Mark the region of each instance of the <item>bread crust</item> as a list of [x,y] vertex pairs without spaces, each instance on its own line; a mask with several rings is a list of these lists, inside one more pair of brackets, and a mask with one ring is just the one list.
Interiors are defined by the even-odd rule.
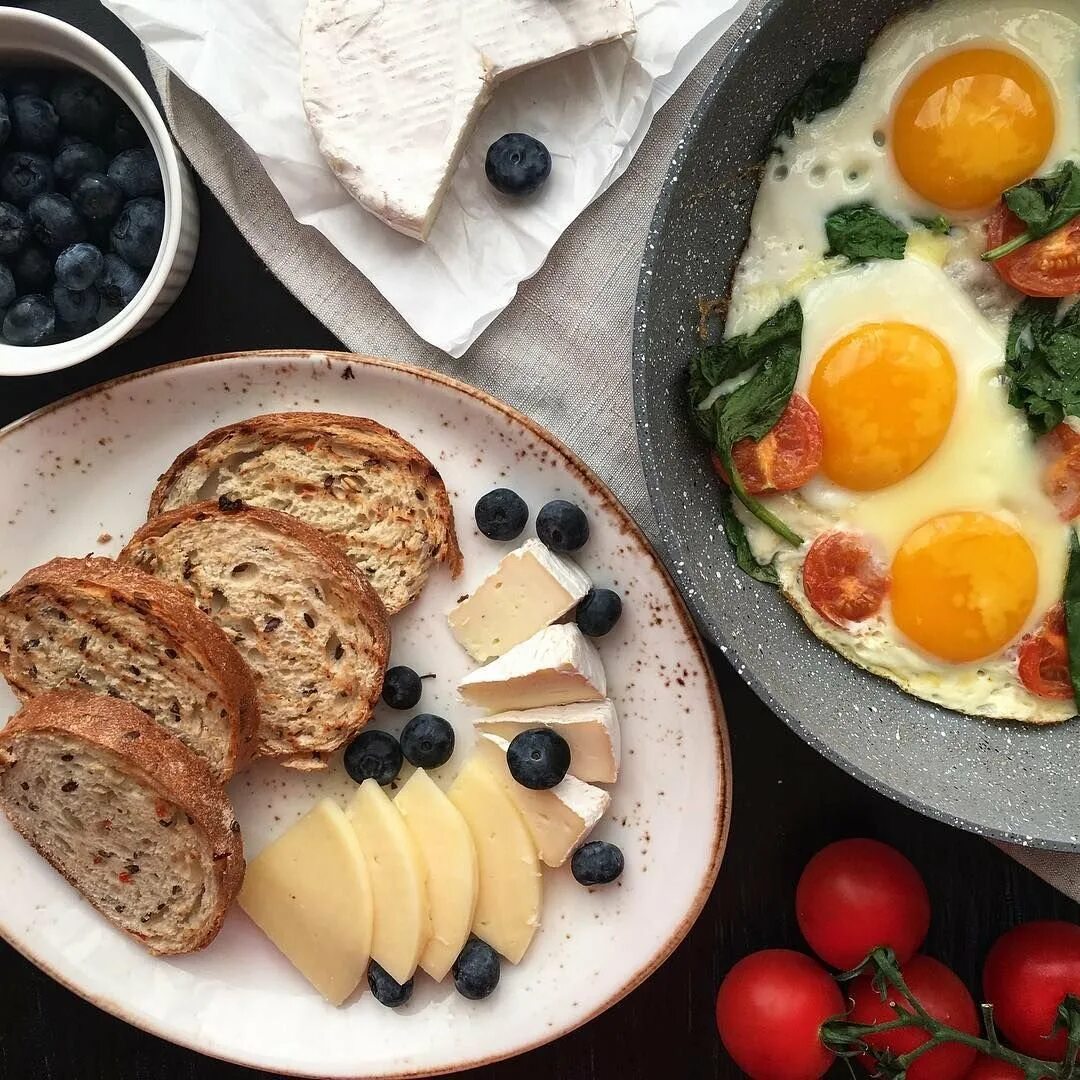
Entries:
[[[196,607],[183,589],[107,558],[89,557],[81,559],[57,558],[27,572],[9,591],[0,597],[0,606],[18,604],[20,595],[41,591],[98,593],[111,603],[122,603],[158,625],[209,672],[220,688],[223,703],[231,719],[231,739],[225,774],[218,778],[224,781],[249,762],[256,751],[259,714],[254,680],[249,668],[224,632]],[[0,650],[0,672],[23,703],[44,692],[38,685],[18,680],[13,671],[10,653]]]
[[[370,630],[380,669],[384,672],[390,655],[391,634],[386,608],[376,592],[333,537],[289,514],[248,504],[220,500],[190,504],[154,517],[135,533],[118,556],[120,563],[133,566],[139,550],[149,542],[165,536],[180,524],[237,517],[302,545],[325,569],[327,576],[336,580],[351,598],[354,616]],[[258,756],[276,757],[283,764],[297,769],[312,770],[326,767],[321,755],[338,749],[370,720],[381,694],[382,677],[369,686],[366,696],[355,698],[354,723],[340,733],[336,733],[316,752],[303,752],[294,758],[291,752],[270,751],[261,742],[256,752]]]
[[[171,736],[129,702],[81,691],[58,690],[42,694],[28,701],[0,733],[0,774],[17,761],[11,746],[17,734],[33,732],[47,737],[50,733],[72,736],[119,757],[134,779],[182,809],[208,837],[213,855],[210,868],[219,885],[219,900],[209,920],[194,937],[169,944],[153,943],[125,930],[155,955],[179,955],[200,950],[215,939],[244,879],[245,861],[240,827],[228,797],[203,760],[175,737]],[[20,830],[21,835],[81,893],[82,889],[33,839]],[[85,898],[112,922],[109,913]]]
[[216,429],[182,452],[161,476],[150,498],[148,517],[153,518],[162,513],[167,499],[181,474],[201,456],[232,437],[255,437],[267,443],[318,441],[335,438],[350,442],[360,452],[410,472],[418,488],[435,509],[431,551],[434,561],[446,564],[453,578],[458,577],[463,567],[463,557],[457,540],[452,506],[443,481],[437,469],[420,451],[396,432],[368,418],[317,412],[294,412],[265,414]]

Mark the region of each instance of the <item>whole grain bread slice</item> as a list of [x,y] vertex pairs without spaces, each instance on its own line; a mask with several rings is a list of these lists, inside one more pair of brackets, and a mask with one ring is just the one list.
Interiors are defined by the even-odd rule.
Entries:
[[253,676],[227,635],[208,617],[197,609],[186,590],[105,558],[68,559],[60,558],[33,569],[0,598],[0,671],[22,701],[52,689],[82,689],[129,701],[205,759],[218,780],[226,780],[253,755],[259,718]]
[[434,563],[445,562],[455,578],[463,567],[450,502],[441,477],[431,462],[401,436],[369,419],[333,414],[300,412],[263,415],[218,429],[181,453],[161,478],[150,500],[149,517],[195,502],[224,497],[286,512],[335,536],[377,592],[391,615],[401,610],[419,595]]
[[229,800],[202,760],[128,702],[83,692],[57,691],[35,697],[0,732],[0,803],[17,831],[105,917],[156,955],[186,954],[212,942],[243,881],[245,865],[240,828]]
[[323,768],[325,755],[341,746],[370,719],[380,695],[390,644],[388,619],[382,602],[352,561],[329,536],[290,515],[225,499],[189,505],[153,518],[132,537],[118,560],[186,589],[200,609],[225,631],[254,673],[260,713],[259,755],[278,757],[294,767]]

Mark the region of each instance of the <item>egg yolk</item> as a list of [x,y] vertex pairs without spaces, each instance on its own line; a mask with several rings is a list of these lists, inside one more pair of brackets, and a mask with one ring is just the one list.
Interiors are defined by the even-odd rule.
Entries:
[[935,335],[920,327],[903,323],[866,324],[830,347],[814,368],[809,389],[810,400],[819,413],[823,432],[823,471],[834,483],[856,491],[873,491],[895,484],[918,469],[940,445],[950,425],[956,401],[957,383],[955,367],[949,350]]
[[921,648],[940,659],[952,662],[969,662],[997,653],[1020,633],[1035,604],[1038,582],[1037,558],[1027,540],[1016,529],[996,518],[979,512],[955,512],[935,517],[916,528],[903,542],[892,563],[892,614],[897,627]]
[[1048,156],[1055,136],[1055,109],[1051,92],[1041,74],[1020,56],[998,49],[972,49],[948,54],[924,69],[906,88],[894,110],[892,138],[895,157],[900,173],[911,188],[930,202],[950,210],[975,210],[990,206],[1008,188],[1030,177]]

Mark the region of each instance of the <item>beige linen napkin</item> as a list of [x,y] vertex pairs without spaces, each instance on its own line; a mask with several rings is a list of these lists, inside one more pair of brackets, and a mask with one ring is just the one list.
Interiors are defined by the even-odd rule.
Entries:
[[[731,46],[752,22],[759,5],[753,4],[658,114],[642,146],[622,178],[577,220],[556,246],[543,269],[522,287],[515,301],[460,360],[455,360],[414,336],[372,285],[315,230],[297,223],[251,151],[203,100],[193,93],[151,54],[147,55],[173,134],[201,177],[273,274],[351,350],[436,368],[492,393],[546,425],[598,472],[650,535],[655,535],[655,521],[647,497],[635,430],[630,365],[632,322],[640,259],[651,218],[673,151],[699,99]],[[1062,892],[1080,901],[1080,858],[1000,846]]]

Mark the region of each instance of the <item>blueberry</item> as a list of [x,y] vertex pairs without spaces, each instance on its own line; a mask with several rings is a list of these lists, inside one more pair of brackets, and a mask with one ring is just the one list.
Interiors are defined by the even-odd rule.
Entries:
[[150,148],[137,148],[124,151],[118,154],[109,165],[108,175],[121,189],[128,198],[149,195],[160,195],[163,191],[163,184],[156,156]]
[[51,103],[43,97],[22,94],[11,99],[10,108],[13,140],[24,150],[47,150],[53,147],[59,136],[59,118]]
[[522,498],[510,489],[500,488],[487,493],[477,503],[475,509],[475,518],[477,526],[481,533],[490,539],[498,541],[510,541],[519,536],[527,523],[529,516],[528,506]]
[[402,751],[397,739],[389,733],[377,730],[366,730],[359,733],[347,746],[344,753],[344,765],[349,776],[359,784],[368,779],[375,779],[380,785],[385,786],[393,782],[400,772],[403,762]]
[[571,753],[568,743],[561,735],[549,728],[540,727],[523,731],[512,740],[507,751],[507,765],[512,776],[517,783],[531,790],[548,790],[561,783],[570,767]]
[[55,275],[59,284],[72,291],[79,291],[90,288],[98,278],[104,267],[104,255],[94,244],[82,242],[68,247],[60,255],[55,262]]
[[45,297],[37,294],[20,296],[9,308],[4,319],[2,329],[3,337],[9,344],[17,346],[32,346],[41,344],[54,334],[55,327],[55,313],[52,306]]
[[615,845],[602,841],[593,841],[584,845],[575,852],[571,861],[571,870],[574,877],[579,883],[585,886],[605,885],[614,882],[624,871],[624,857],[622,851]]
[[144,280],[143,276],[116,255],[109,253],[104,256],[104,268],[96,284],[103,306],[119,309],[128,305],[138,292]]
[[481,1000],[491,995],[498,985],[501,973],[500,960],[494,949],[476,937],[471,937],[454,963],[452,970],[455,986],[458,992],[464,997],[471,1000]]
[[52,301],[59,321],[73,327],[84,328],[89,327],[97,317],[101,298],[96,288],[91,287],[78,291],[69,289],[56,282],[52,289]]
[[79,139],[68,143],[59,149],[53,161],[54,176],[58,184],[69,189],[79,178],[88,173],[101,173],[105,169],[107,160],[105,153],[101,148],[83,140]]
[[371,960],[368,971],[368,984],[375,999],[381,1004],[389,1008],[397,1008],[406,1004],[411,998],[414,985],[413,978],[404,984],[397,983],[379,964]]
[[113,118],[114,99],[106,87],[95,79],[82,74],[72,74],[61,77],[52,88],[51,100],[64,131],[91,138],[97,138],[104,134]]
[[6,143],[10,135],[11,129],[11,124],[8,104],[6,96],[0,91],[0,148]]
[[161,200],[148,197],[138,197],[126,203],[111,230],[110,238],[113,251],[131,265],[141,269],[148,269],[153,265],[160,247],[164,229],[165,207]]
[[124,196],[119,186],[102,173],[88,173],[77,180],[71,190],[70,197],[78,212],[90,222],[110,222],[116,217],[122,207]]
[[592,637],[602,637],[613,629],[622,614],[622,602],[620,596],[612,590],[604,588],[593,588],[578,605],[576,613],[576,621],[583,634]]
[[42,155],[25,151],[13,151],[4,156],[0,163],[0,195],[7,201],[21,207],[26,207],[33,197],[53,190],[54,182],[51,160]]
[[122,151],[146,145],[147,137],[144,129],[133,113],[125,105],[119,105],[107,142],[112,151],[118,154]]
[[386,671],[382,693],[382,699],[391,708],[401,710],[411,709],[419,702],[422,692],[422,681],[415,671],[405,666],[395,666]]
[[86,225],[70,200],[65,196],[55,193],[46,193],[34,197],[29,204],[28,213],[35,238],[48,249],[57,253],[69,246],[83,241],[86,236]]
[[0,263],[0,312],[13,302],[17,295],[17,290],[13,276],[10,270],[2,263]]
[[538,513],[536,525],[538,538],[550,549],[557,552],[571,552],[580,549],[589,539],[590,531],[587,517],[579,507],[565,500],[555,500],[546,504]]
[[29,243],[11,260],[9,264],[21,294],[43,289],[53,275],[53,260],[37,243]]
[[9,256],[15,254],[26,244],[30,237],[30,230],[29,221],[25,213],[10,203],[0,202],[0,256]]
[[418,714],[407,723],[401,734],[400,742],[403,755],[410,763],[419,768],[433,769],[443,766],[453,754],[455,744],[454,728],[443,718],[430,714]]
[[3,81],[7,89],[9,99],[19,96],[30,96],[44,98],[48,98],[48,84],[46,79],[39,71],[27,69],[17,69],[7,73]]
[[520,133],[511,133],[501,137],[489,147],[486,157],[485,168],[488,180],[498,191],[506,195],[521,196],[531,194],[544,184],[551,172],[551,157],[546,147],[532,136]]

